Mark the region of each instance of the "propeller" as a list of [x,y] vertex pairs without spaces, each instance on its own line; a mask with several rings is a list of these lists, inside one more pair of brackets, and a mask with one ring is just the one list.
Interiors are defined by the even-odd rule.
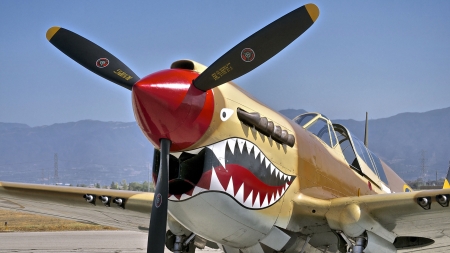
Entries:
[[89,70],[106,79],[130,90],[134,84],[140,79],[137,75],[122,62],[113,55],[104,49],[92,42],[81,36],[66,29],[58,27],[51,27],[47,32],[46,36],[50,43],[51,43],[62,52]]
[[166,227],[167,219],[168,197],[168,184],[169,180],[168,176],[169,170],[169,154],[171,143],[170,139],[160,139],[160,167],[158,177],[154,194],[154,199],[152,207],[148,237],[147,253],[160,253],[164,252],[165,243]]
[[273,22],[255,33],[234,47],[218,59],[210,66],[198,77],[193,82],[194,86],[201,90],[205,91],[237,78],[251,71],[271,58],[278,53],[292,42],[310,27],[316,20],[319,14],[319,10],[317,6],[313,4],[307,4],[289,13]]

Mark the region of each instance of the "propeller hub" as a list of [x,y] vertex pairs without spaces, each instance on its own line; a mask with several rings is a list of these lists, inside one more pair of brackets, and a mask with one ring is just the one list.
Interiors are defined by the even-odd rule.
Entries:
[[198,77],[198,73],[190,70],[178,69],[170,69],[154,73],[140,80],[133,86],[132,90],[133,108],[137,122],[143,132],[146,136],[154,145],[158,147],[161,139],[170,139],[172,143],[171,147],[171,151],[178,151],[189,147],[199,140],[204,134],[208,128],[212,119],[214,108],[214,99],[213,92],[209,90],[205,92],[198,89],[192,85],[192,81]]

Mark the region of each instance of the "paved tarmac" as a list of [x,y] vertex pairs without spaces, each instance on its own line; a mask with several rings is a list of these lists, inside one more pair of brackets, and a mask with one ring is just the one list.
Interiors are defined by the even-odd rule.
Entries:
[[[39,253],[49,252],[50,253],[56,252],[60,253],[79,252],[102,253],[110,252],[117,253],[125,253],[146,252],[147,234],[138,232],[126,231],[76,231],[72,232],[22,232],[0,233],[0,252]],[[202,250],[196,249],[200,253],[222,253],[222,251],[214,249],[206,249]],[[166,248],[165,253],[171,253]]]

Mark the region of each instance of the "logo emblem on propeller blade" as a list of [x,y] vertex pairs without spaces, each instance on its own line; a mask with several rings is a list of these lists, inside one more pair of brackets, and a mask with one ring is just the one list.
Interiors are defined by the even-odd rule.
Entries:
[[158,193],[156,197],[155,203],[155,207],[158,208],[161,206],[162,202],[162,197],[160,193]]
[[241,51],[241,59],[245,62],[250,62],[254,60],[255,56],[255,52],[250,48],[246,48]]
[[99,68],[103,68],[108,66],[109,64],[109,60],[106,58],[99,58],[96,62],[96,66]]

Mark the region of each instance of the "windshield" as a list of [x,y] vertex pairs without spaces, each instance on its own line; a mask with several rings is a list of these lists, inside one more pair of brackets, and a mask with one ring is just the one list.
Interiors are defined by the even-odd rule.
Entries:
[[307,129],[309,131],[318,137],[332,148],[333,144],[331,141],[330,134],[327,122],[323,119],[319,119],[311,125],[308,126]]
[[293,119],[297,124],[303,127],[310,121],[318,115],[319,114],[313,113],[307,113],[296,117],[296,118]]
[[387,177],[386,176],[380,160],[377,156],[364,145],[364,143],[351,133],[350,134],[352,139],[355,147],[356,152],[357,152],[359,157],[363,160],[374,173],[379,176],[380,179],[387,185],[388,185]]
[[333,128],[330,120],[323,115],[318,113],[305,113],[294,118],[294,122],[301,126],[307,130],[315,135],[324,142],[330,147],[335,147],[338,142]]

